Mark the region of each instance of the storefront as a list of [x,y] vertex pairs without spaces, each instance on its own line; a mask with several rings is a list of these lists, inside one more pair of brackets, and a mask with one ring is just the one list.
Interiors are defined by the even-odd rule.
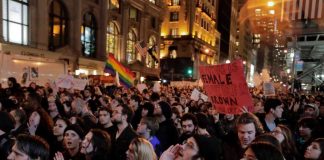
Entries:
[[56,52],[52,52],[23,46],[8,44],[0,44],[0,69],[1,67],[0,74],[1,82],[2,86],[7,87],[7,77],[15,77],[19,83],[23,86],[28,86],[31,82],[35,82],[40,85],[44,85],[46,83],[56,79],[59,75],[68,73],[68,60],[61,57],[61,53]]

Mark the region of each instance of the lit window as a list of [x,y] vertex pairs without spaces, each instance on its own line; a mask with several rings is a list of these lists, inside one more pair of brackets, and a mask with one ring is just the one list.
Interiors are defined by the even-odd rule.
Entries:
[[112,22],[111,21],[108,25],[107,30],[107,36],[106,51],[107,53],[111,53],[116,55],[118,42],[118,33],[116,24]]
[[60,0],[53,0],[51,4],[49,10],[50,10],[49,15],[49,30],[50,28],[49,37],[49,50],[54,50],[61,47],[66,45],[67,43],[68,36],[67,29],[68,27],[67,18],[68,20],[66,8]]
[[154,4],[156,4],[156,1],[154,0],[150,0],[148,1]]
[[28,32],[29,28],[28,19],[28,0],[2,0],[2,4],[3,30],[3,36],[5,41],[15,43],[26,45],[28,44]]
[[130,63],[135,60],[136,53],[135,52],[135,48],[134,46],[136,42],[136,38],[135,34],[133,30],[130,30],[128,34],[127,42],[126,51],[126,59],[128,63]]
[[110,0],[109,3],[109,8],[112,9],[119,8],[119,0]]
[[83,24],[81,27],[81,39],[83,55],[87,57],[95,57],[96,47],[96,23],[94,15],[90,13],[86,13],[83,18]]
[[174,6],[180,5],[180,1],[178,0],[171,0],[171,5]]
[[178,21],[179,19],[179,12],[170,12],[170,19],[171,23],[173,21]]

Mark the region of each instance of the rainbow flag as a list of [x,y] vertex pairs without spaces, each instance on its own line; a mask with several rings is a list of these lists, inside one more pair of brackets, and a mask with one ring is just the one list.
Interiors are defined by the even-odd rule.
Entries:
[[[114,75],[119,76],[119,78],[120,84],[127,88],[129,88],[133,85],[135,77],[134,73],[132,72],[115,59],[113,54],[109,53],[106,63],[104,71],[105,73],[109,73],[113,75]],[[116,75],[116,71],[118,74]]]

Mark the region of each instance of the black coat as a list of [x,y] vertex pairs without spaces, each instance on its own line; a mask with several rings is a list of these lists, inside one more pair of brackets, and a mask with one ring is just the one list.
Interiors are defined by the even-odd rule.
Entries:
[[116,140],[117,127],[111,135],[112,149],[112,158],[110,159],[117,160],[126,160],[126,153],[132,140],[137,137],[137,136],[136,132],[132,129],[130,125],[128,125],[122,132],[118,138]]

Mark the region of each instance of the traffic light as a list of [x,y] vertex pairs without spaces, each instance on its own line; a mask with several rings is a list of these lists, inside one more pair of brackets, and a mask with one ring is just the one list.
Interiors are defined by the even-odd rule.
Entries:
[[191,70],[193,69],[189,68],[187,70],[187,74],[190,76],[192,76],[193,71]]

